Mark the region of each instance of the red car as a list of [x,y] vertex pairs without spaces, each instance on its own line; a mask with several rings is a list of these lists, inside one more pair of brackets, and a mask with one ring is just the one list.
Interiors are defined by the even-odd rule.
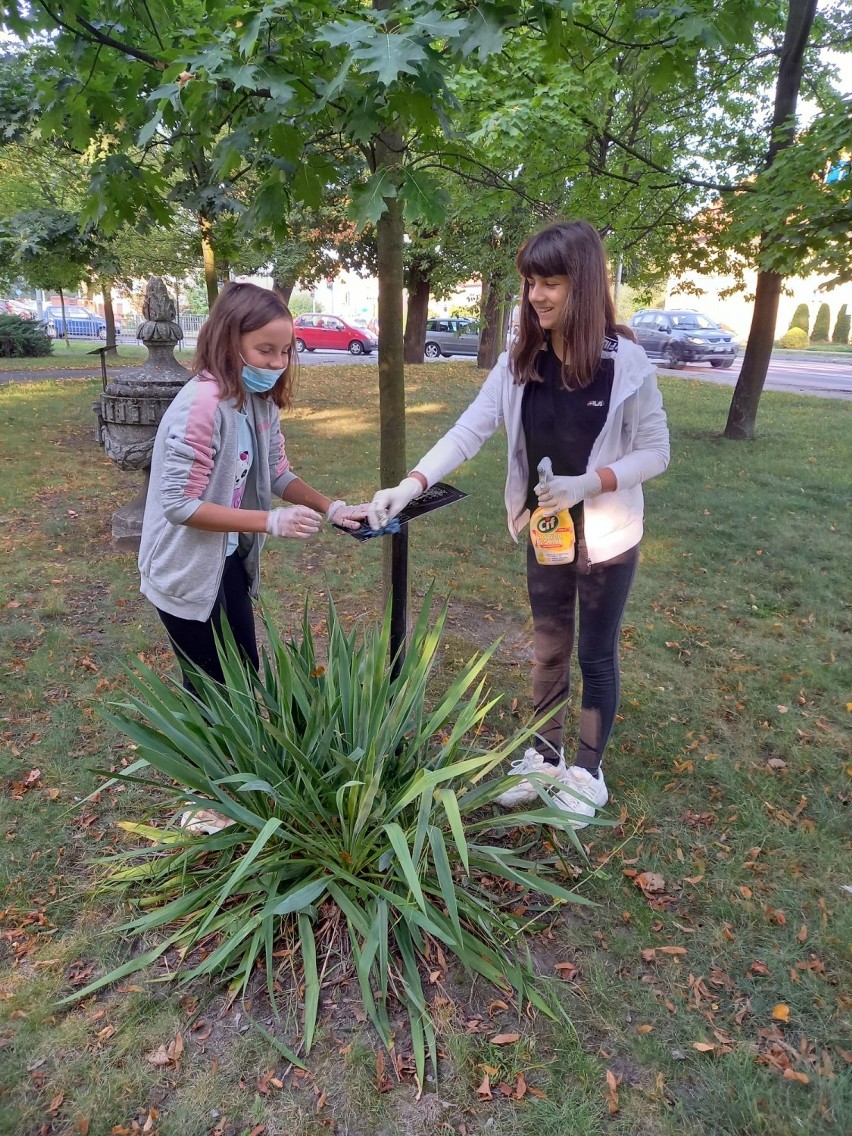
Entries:
[[294,322],[296,348],[300,353],[306,350],[310,352],[317,351],[339,350],[348,351],[353,355],[370,354],[378,345],[377,339],[369,330],[355,327],[338,316],[316,313],[310,313],[298,317]]

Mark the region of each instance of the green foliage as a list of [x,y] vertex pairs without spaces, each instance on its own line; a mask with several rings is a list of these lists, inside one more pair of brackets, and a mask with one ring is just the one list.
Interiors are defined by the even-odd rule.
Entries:
[[203,284],[196,281],[185,290],[182,297],[182,311],[192,314],[201,315],[205,315],[209,314],[209,303],[206,289]]
[[310,293],[299,291],[294,291],[291,295],[288,305],[291,313],[294,317],[311,312],[315,310],[320,311],[323,309],[321,303],[315,306],[313,298]]
[[844,345],[848,343],[850,334],[850,324],[852,324],[852,316],[847,310],[847,305],[844,303],[840,308],[832,335],[831,339],[832,343],[840,344]]
[[829,340],[830,328],[830,309],[828,303],[822,303],[819,307],[810,337],[811,343],[827,343]]
[[790,322],[789,329],[798,328],[804,331],[808,335],[810,328],[810,318],[808,305],[804,303],[800,303],[797,307]]
[[[427,691],[447,613],[434,617],[426,602],[398,677],[388,672],[390,610],[379,628],[345,632],[332,605],[329,610],[327,659],[319,658],[306,611],[301,642],[283,642],[267,620],[269,644],[258,675],[243,662],[229,637],[220,651],[226,680],[223,687],[201,674],[192,675],[200,698],[144,669],[136,681],[145,699],[134,697],[103,716],[137,744],[141,759],[116,778],[137,783],[146,764],[165,777],[177,810],[213,808],[231,823],[214,835],[194,835],[179,827],[123,826],[152,844],[113,856],[107,886],[131,889],[144,911],[120,929],[131,936],[167,931],[156,946],[80,991],[81,997],[149,964],[173,946],[185,953],[205,943],[203,955],[188,957],[181,979],[223,975],[242,991],[262,963],[271,1000],[279,977],[275,951],[288,944],[286,973],[299,966],[304,987],[304,1049],[311,1050],[322,984],[334,956],[351,953],[365,1009],[386,1044],[392,1044],[388,999],[394,997],[408,1012],[420,1084],[427,1050],[436,1064],[436,1047],[420,973],[436,943],[455,954],[465,968],[547,1011],[517,938],[555,903],[588,902],[565,886],[559,835],[580,849],[568,815],[551,806],[542,788],[542,807],[522,814],[491,813],[494,800],[511,779],[489,776],[533,731],[527,728],[490,750],[477,746],[476,730],[499,700],[486,694],[482,674],[495,648],[470,658],[446,692],[429,702]],[[557,852],[532,860],[523,855],[544,832]],[[522,849],[505,844],[501,835],[521,824],[528,832]],[[521,894],[526,906],[523,918],[516,914]]]
[[779,346],[786,349],[799,349],[806,348],[809,343],[809,338],[807,332],[798,326],[792,326],[779,339]]
[[8,261],[34,286],[51,290],[60,288],[70,290],[76,288],[86,275],[86,265],[91,258],[93,241],[80,230],[78,217],[68,211],[55,208],[36,208],[19,212],[0,223],[0,257]]
[[53,349],[52,341],[46,334],[43,326],[40,322],[23,318],[13,314],[0,314],[0,356],[7,358],[38,357],[50,355]]

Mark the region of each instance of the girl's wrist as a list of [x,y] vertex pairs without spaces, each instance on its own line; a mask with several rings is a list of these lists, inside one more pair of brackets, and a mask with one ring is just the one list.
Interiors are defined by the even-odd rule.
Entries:
[[424,474],[417,470],[411,470],[407,476],[416,480],[420,483],[421,491],[425,491],[428,487],[428,480]]

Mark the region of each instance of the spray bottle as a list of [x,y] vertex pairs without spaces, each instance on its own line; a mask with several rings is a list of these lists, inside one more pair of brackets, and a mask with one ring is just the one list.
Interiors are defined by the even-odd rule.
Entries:
[[[530,531],[537,562],[544,565],[571,564],[575,557],[575,535],[573,522],[569,510],[565,509],[557,512],[540,506],[533,511],[530,521]],[[544,485],[553,475],[551,458],[544,456],[537,468],[540,484]]]

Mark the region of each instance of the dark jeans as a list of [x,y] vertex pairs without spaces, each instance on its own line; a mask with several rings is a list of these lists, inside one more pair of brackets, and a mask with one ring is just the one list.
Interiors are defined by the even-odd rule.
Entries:
[[[577,758],[565,762],[597,771],[614,722],[620,691],[618,651],[619,630],[638,562],[638,546],[606,562],[587,567],[584,555],[570,565],[538,565],[531,543],[527,547],[527,583],[534,628],[533,703],[537,716],[566,699],[570,689],[570,665],[575,636],[575,611],[579,610],[578,660],[583,680]],[[566,709],[562,708],[538,731],[536,747],[547,758],[561,747]]]
[[158,609],[158,613],[166,629],[183,672],[183,684],[187,690],[194,690],[182,665],[187,660],[219,682],[225,682],[216,648],[214,629],[221,635],[222,621],[227,623],[244,655],[257,670],[259,663],[252,599],[249,594],[249,580],[239,554],[235,552],[226,558],[222,579],[211,616],[203,621],[180,618]]

